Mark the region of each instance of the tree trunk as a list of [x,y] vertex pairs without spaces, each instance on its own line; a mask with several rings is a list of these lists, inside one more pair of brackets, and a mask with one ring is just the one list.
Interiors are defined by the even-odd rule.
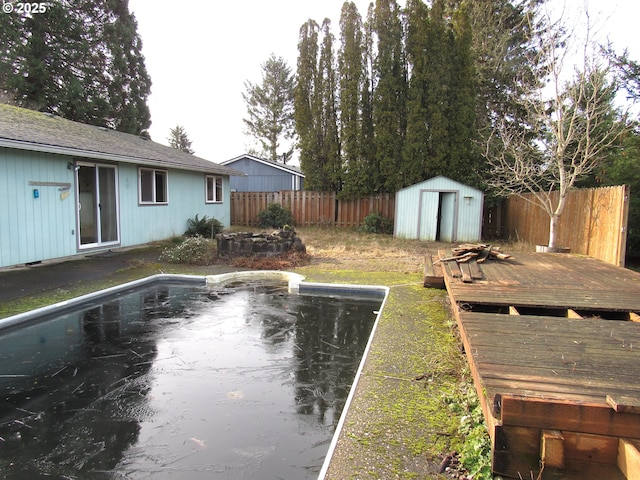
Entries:
[[559,215],[553,214],[550,218],[550,230],[549,234],[548,247],[552,249],[556,248],[556,244],[557,230],[559,219]]

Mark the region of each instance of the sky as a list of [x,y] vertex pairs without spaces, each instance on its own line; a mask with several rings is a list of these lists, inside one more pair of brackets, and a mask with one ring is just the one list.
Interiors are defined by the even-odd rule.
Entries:
[[[256,145],[254,139],[246,134],[243,120],[246,116],[246,106],[241,93],[246,92],[245,81],[260,85],[262,78],[262,65],[272,53],[286,61],[295,73],[299,28],[310,18],[320,24],[326,17],[331,20],[335,37],[339,37],[339,18],[344,0],[254,0],[232,1],[192,0],[185,2],[162,0],[129,0],[129,8],[136,18],[147,70],[152,80],[151,94],[148,99],[152,122],[150,130],[151,138],[158,143],[167,144],[171,129],[180,124],[187,133],[197,156],[219,163],[240,156]],[[618,52],[628,48],[634,59],[640,60],[640,41],[636,35],[640,4],[637,0],[588,0],[588,10],[599,26],[600,35],[610,39]],[[565,18],[584,8],[585,0],[565,0],[564,5],[569,14]],[[362,17],[366,17],[369,0],[355,0],[356,5]],[[563,3],[553,1],[554,6]]]

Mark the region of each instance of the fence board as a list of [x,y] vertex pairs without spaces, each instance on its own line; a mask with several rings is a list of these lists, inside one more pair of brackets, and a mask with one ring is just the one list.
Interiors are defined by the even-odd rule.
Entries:
[[[557,245],[570,248],[573,253],[585,254],[615,265],[624,265],[628,211],[629,186],[619,186],[584,189],[580,189],[569,192],[565,208],[559,220]],[[549,230],[549,217],[540,207],[516,196],[507,199],[503,207],[505,231],[508,237],[515,238],[532,244],[547,245]],[[553,192],[554,202],[557,197],[557,192]]]
[[395,194],[380,194],[362,198],[345,200],[337,199],[335,192],[299,191],[282,191],[278,192],[231,192],[231,224],[242,226],[258,226],[258,214],[267,208],[270,203],[276,203],[291,210],[294,224],[298,226],[312,226],[316,225],[346,227],[358,227],[362,225],[365,217],[371,213],[378,213],[387,218],[393,220],[395,213]]

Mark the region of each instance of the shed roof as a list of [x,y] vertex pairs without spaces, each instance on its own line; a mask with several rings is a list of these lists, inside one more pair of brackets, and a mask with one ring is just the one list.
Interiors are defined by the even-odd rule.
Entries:
[[221,161],[221,165],[229,165],[239,161],[246,158],[256,162],[261,163],[274,168],[285,171],[294,175],[304,178],[305,176],[302,172],[300,168],[293,166],[275,162],[265,159],[249,154],[244,154],[222,162]]
[[67,155],[102,160],[137,164],[142,165],[203,172],[221,175],[245,175],[236,170],[152,141],[138,136],[100,127],[67,120],[57,116],[4,104],[0,104],[0,147]]
[[474,187],[467,185],[455,180],[449,178],[445,176],[439,175],[431,178],[417,183],[403,188],[399,191],[413,189],[419,186],[420,188],[434,186],[454,185],[466,188],[472,190],[476,191],[481,194],[484,192]]

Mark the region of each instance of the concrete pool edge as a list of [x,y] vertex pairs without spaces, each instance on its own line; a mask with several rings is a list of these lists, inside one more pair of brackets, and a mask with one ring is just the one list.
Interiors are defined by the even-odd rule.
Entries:
[[353,401],[357,387],[377,329],[382,312],[389,296],[390,288],[385,286],[350,284],[304,282],[304,276],[292,272],[263,270],[265,271],[243,271],[214,275],[157,274],[87,294],[9,317],[0,320],[0,331],[31,323],[55,313],[94,302],[110,295],[123,293],[135,288],[152,285],[159,282],[188,283],[205,286],[221,285],[227,282],[249,280],[279,280],[288,283],[289,292],[295,294],[324,294],[340,296],[376,297],[381,300],[369,337],[361,358],[347,397],[318,477],[319,480],[324,479],[328,470],[349,410]]

